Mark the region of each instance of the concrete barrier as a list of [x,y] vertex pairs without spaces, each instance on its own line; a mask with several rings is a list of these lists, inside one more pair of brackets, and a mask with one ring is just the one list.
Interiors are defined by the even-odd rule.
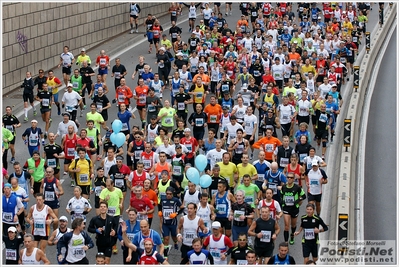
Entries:
[[344,234],[348,240],[363,240],[363,229],[362,225],[363,215],[362,192],[355,192],[362,189],[363,174],[359,171],[364,168],[364,154],[360,153],[359,147],[360,143],[366,140],[360,138],[362,118],[367,119],[364,115],[364,102],[370,80],[372,70],[378,69],[377,60],[377,56],[393,23],[396,22],[396,2],[392,8],[385,7],[384,23],[383,27],[377,26],[370,36],[370,50],[368,54],[363,50],[364,55],[360,63],[359,78],[359,88],[357,92],[353,91],[350,94],[348,110],[345,118],[340,117],[342,126],[342,119],[351,119],[352,125],[351,137],[352,143],[348,151],[342,146],[340,155],[341,161],[339,172],[338,190],[336,210],[335,238],[335,240],[345,238],[342,234]]

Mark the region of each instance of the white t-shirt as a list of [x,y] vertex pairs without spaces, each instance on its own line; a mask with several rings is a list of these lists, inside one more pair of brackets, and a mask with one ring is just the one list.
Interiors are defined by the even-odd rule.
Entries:
[[246,134],[252,136],[253,131],[255,127],[258,123],[258,120],[256,116],[252,114],[253,115],[244,115],[244,130]]
[[[76,109],[73,107],[79,104],[78,103],[82,98],[77,92],[73,91],[70,93],[66,91],[63,96],[61,101],[65,103],[65,110],[68,112]],[[73,109],[70,108],[72,107]]]

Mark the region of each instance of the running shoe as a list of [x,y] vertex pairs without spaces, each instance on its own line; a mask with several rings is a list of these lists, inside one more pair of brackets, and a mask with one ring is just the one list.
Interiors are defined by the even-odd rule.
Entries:
[[25,117],[24,120],[24,122],[28,122],[28,117]]
[[12,163],[10,164],[14,164],[15,162],[15,157],[12,157],[10,162]]
[[70,184],[71,187],[75,187],[75,181],[73,180],[71,180],[71,186]]
[[37,110],[34,110],[33,113],[34,116],[38,115],[37,114]]

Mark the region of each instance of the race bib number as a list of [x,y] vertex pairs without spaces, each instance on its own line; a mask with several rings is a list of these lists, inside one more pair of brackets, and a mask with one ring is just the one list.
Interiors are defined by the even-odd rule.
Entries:
[[146,96],[144,95],[140,95],[139,98],[139,103],[141,104],[145,104],[146,102]]
[[88,176],[87,174],[80,174],[79,178],[81,183],[87,183],[89,181]]
[[96,186],[95,189],[95,194],[96,196],[100,196],[102,190],[101,186]]
[[36,139],[29,139],[29,145],[32,146],[37,146],[38,144],[38,140]]
[[178,110],[185,110],[185,106],[184,102],[177,103],[178,105],[177,104]]
[[49,192],[50,191],[45,191],[45,200],[48,201],[54,201],[55,199],[55,193],[51,191]]
[[74,148],[67,148],[67,156],[72,157],[74,156],[75,150]]
[[11,212],[3,212],[3,220],[8,222],[12,222],[13,218],[13,216]]
[[172,124],[173,120],[172,122],[172,118],[165,118],[165,122],[164,120],[165,124]]
[[193,239],[197,236],[195,232],[191,231],[187,231],[186,233],[185,231],[185,237],[186,241],[190,241],[191,244],[192,239]]
[[221,256],[220,250],[218,249],[210,249],[210,254],[215,258],[220,258]]
[[264,174],[259,174],[258,172],[258,181],[264,181]]
[[134,152],[135,156],[135,159],[138,160],[141,158],[141,155],[143,151],[142,150],[138,150]]
[[83,253],[85,253],[83,248],[76,248],[74,249],[73,250],[73,255],[76,256],[81,256],[86,255]]
[[268,189],[269,188],[273,190],[273,193],[274,195],[277,194],[277,185],[273,183],[269,183],[268,185]]
[[273,152],[274,150],[274,145],[270,144],[266,144],[265,147],[266,152]]
[[122,127],[121,131],[127,131],[128,129],[128,124],[126,123],[122,123]]
[[48,107],[49,105],[50,100],[48,99],[42,99],[42,106],[44,106]]
[[179,166],[173,166],[173,174],[176,175],[181,175],[182,174],[181,167]]
[[124,179],[115,179],[115,186],[119,188],[124,186]]
[[119,72],[115,72],[114,74],[116,79],[120,79],[121,77],[121,73]]
[[294,206],[294,201],[295,203],[294,196],[285,196],[284,199],[285,204],[288,206]]
[[314,229],[304,229],[305,240],[311,240],[315,239],[315,234]]
[[118,97],[118,102],[120,102],[120,103],[125,101],[125,96],[123,94],[119,94]]
[[247,265],[248,264],[247,260],[236,260],[238,266],[239,265]]
[[109,207],[108,210],[108,215],[113,216],[115,215],[116,211],[116,207]]
[[216,209],[217,209],[219,214],[226,214],[226,204],[218,204],[216,205]]
[[216,123],[217,121],[217,115],[210,115],[210,123]]
[[287,158],[280,158],[280,166],[282,167],[286,167],[289,163],[289,159]]
[[242,219],[240,219],[241,216],[246,214],[245,213],[244,211],[235,210],[234,213],[234,215],[233,216],[235,221],[245,221]]
[[197,127],[199,127],[203,126],[204,122],[204,119],[202,118],[196,118],[195,123]]
[[166,220],[172,219],[169,217],[173,212],[173,209],[164,209],[163,211],[163,215],[165,219]]
[[16,261],[17,259],[17,253],[16,249],[6,249],[6,260],[11,260]]
[[261,230],[262,236],[260,239],[261,242],[270,242],[271,240],[271,231]]
[[48,166],[54,168],[52,167],[56,167],[56,159],[49,159],[48,158],[47,163]]
[[13,132],[13,126],[11,125],[6,125],[6,129],[10,130],[9,131]]

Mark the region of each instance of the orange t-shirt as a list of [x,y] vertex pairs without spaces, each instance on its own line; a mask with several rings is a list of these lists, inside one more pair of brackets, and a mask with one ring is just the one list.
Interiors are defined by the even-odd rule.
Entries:
[[265,159],[269,161],[271,161],[273,158],[273,154],[276,148],[277,147],[282,145],[282,143],[279,139],[274,137],[270,137],[270,139],[267,137],[263,137],[254,144],[253,147],[258,149],[262,146],[264,150],[265,154]]
[[170,164],[167,162],[164,163],[164,165],[161,165],[159,161],[155,166],[155,170],[157,173],[154,180],[155,180],[155,186],[157,186],[159,181],[161,178],[161,173],[163,170],[167,170],[168,172],[168,176],[170,179]]
[[133,94],[139,98],[136,101],[137,106],[145,106],[146,104],[146,98],[148,94],[149,89],[148,86],[144,85],[145,86],[137,86],[135,89],[135,93]]
[[201,77],[202,78],[202,82],[204,82],[209,83],[210,81],[210,77],[206,74],[205,73],[201,75],[201,73],[200,75],[199,73],[195,75],[193,79],[193,81],[196,81],[197,77]]
[[213,106],[210,104],[206,105],[204,111],[204,113],[206,113],[208,117],[208,119],[207,123],[220,123],[221,114],[223,113],[222,107],[218,104],[217,103]]
[[[153,203],[154,207],[158,205],[158,199],[157,195],[155,191],[151,189],[150,189],[147,191],[143,190],[143,193],[142,194],[150,199],[150,201],[151,201],[155,202]],[[148,214],[148,218],[153,218],[153,212],[152,214]]]

